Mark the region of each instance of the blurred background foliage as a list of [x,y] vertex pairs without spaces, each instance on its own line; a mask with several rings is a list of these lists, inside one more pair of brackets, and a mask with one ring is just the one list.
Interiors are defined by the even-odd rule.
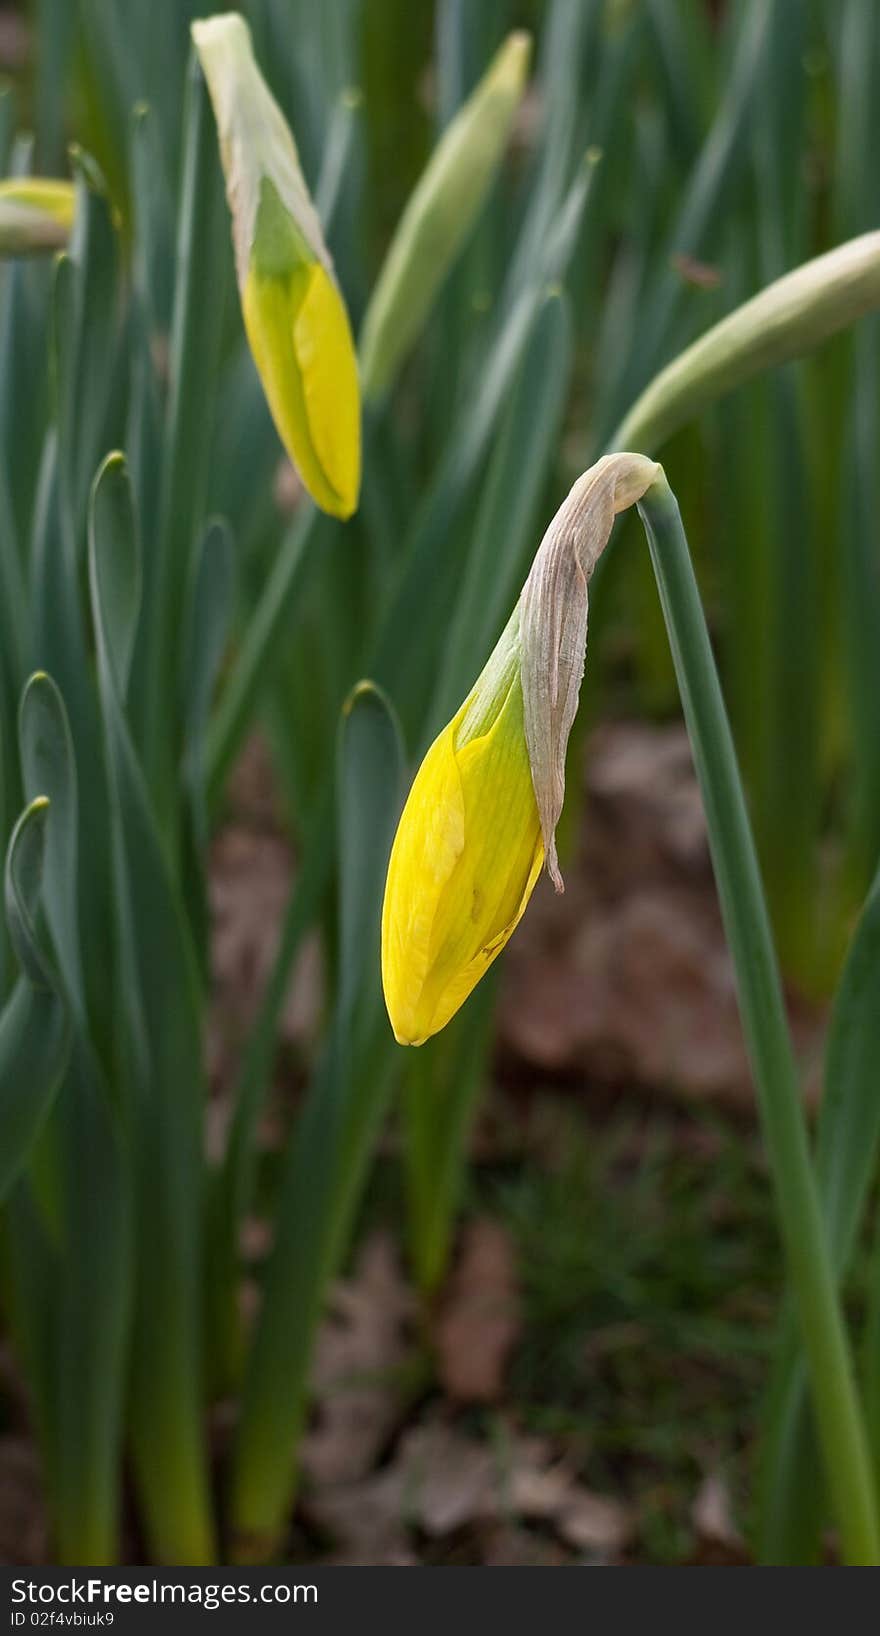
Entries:
[[[778,274],[876,222],[879,14],[872,0],[423,0],[242,0],[259,62],[292,126],[356,331],[397,219],[435,143],[511,27],[535,33],[535,67],[504,165],[393,391],[366,409],[363,503],[349,525],[314,513],[281,453],[241,330],[213,125],[189,65],[189,22],[212,8],[185,0],[40,0],[0,10],[0,156],[7,172],[77,176],[78,226],[60,263],[7,263],[0,286],[0,470],[4,837],[34,788],[16,726],[20,691],[33,668],[48,669],[64,696],[79,779],[81,960],[58,907],[45,912],[73,1007],[75,1093],[60,1095],[29,1173],[7,1205],[7,1294],[51,1482],[54,1536],[65,1560],[102,1560],[118,1548],[120,1447],[133,1452],[147,1550],[164,1560],[214,1554],[204,1405],[240,1393],[237,1437],[223,1442],[228,1550],[258,1556],[276,1544],[293,1494],[293,1447],[306,1419],[310,1349],[328,1280],[346,1258],[354,1220],[393,1219],[428,1313],[444,1288],[458,1209],[500,1217],[518,1251],[525,1315],[507,1405],[529,1429],[568,1437],[592,1484],[647,1492],[636,1550],[669,1561],[694,1549],[687,1508],[696,1468],[749,1447],[779,1289],[761,1165],[751,1134],[712,1115],[702,1164],[666,1115],[633,1147],[630,1117],[613,1108],[561,1158],[527,1142],[512,1167],[502,1152],[462,1188],[462,1160],[488,1070],[494,983],[478,993],[445,1036],[405,1059],[393,1046],[378,998],[371,916],[402,776],[461,698],[499,632],[550,514],[575,476],[607,447],[639,392],[688,342]],[[686,516],[747,788],[782,963],[792,994],[820,1008],[831,992],[880,850],[880,564],[877,551],[878,319],[870,318],[810,356],[736,391],[658,449]],[[167,1020],[152,959],[201,991],[209,977],[209,846],[234,808],[229,775],[257,730],[270,749],[274,807],[299,863],[255,1025],[219,1075],[229,1139],[202,1188],[201,993],[146,1067],[131,1064]],[[562,857],[576,858],[585,740],[599,719],[677,720],[678,693],[647,555],[627,520],[593,600],[586,687],[572,746]],[[324,968],[318,1050],[296,1069],[298,1123],[284,1111],[284,1156],[257,1148],[291,970],[317,927]],[[256,1339],[240,1323],[241,1230],[256,1207],[275,1224]],[[112,541],[140,536],[140,615],[120,607]],[[403,1152],[382,1160],[360,1215],[367,1165],[396,1090]],[[704,1416],[693,1442],[681,1431],[680,1357]],[[376,681],[400,716],[402,740],[378,692],[339,719],[361,675]],[[47,847],[45,874],[63,908],[65,860]],[[162,1132],[150,1132],[136,1084],[149,1100],[162,1088]],[[94,472],[110,449],[124,450],[128,468],[106,468],[89,507]],[[60,1307],[52,1294],[77,1260],[82,1275]],[[95,1181],[91,1215],[75,1198],[84,1170]],[[160,1339],[191,1313],[170,1363]],[[137,927],[155,909],[153,947],[139,950]],[[598,1363],[590,1334],[624,1336]],[[420,1364],[407,1403],[431,1392]],[[860,1259],[853,1299],[861,1313],[866,1276]],[[83,1509],[82,1463],[97,1474]],[[126,1358],[146,1348],[132,1388]]]
[[[573,331],[564,350],[571,381],[543,473],[537,516],[606,441],[644,383],[693,336],[778,273],[874,222],[870,182],[872,29],[869,7],[795,6],[609,3],[547,8],[537,3],[407,7],[397,0],[370,8],[339,0],[318,10],[286,0],[243,5],[266,76],[293,122],[308,182],[333,194],[328,236],[356,325],[392,229],[437,136],[511,26],[531,28],[539,39],[538,71],[507,164],[401,385],[392,441],[385,414],[374,432],[395,445],[374,456],[372,486],[389,514],[404,480],[421,493],[471,394],[517,268],[513,250],[527,203],[536,234],[587,153],[595,170],[567,258],[563,318]],[[721,492],[731,503],[714,503],[712,560],[703,564],[786,965],[806,985],[827,987],[840,955],[844,904],[860,901],[877,845],[873,766],[853,769],[847,667],[869,659],[848,635],[858,614],[847,568],[864,533],[852,511],[868,504],[848,383],[876,342],[869,322],[810,361],[743,392],[663,452],[675,486],[701,508]],[[129,256],[134,255],[133,108],[149,107],[148,186],[157,221],[150,290],[160,334],[170,321],[173,226],[189,21],[206,10],[181,0],[162,8],[100,0],[23,7],[32,35],[6,10],[12,92],[6,103],[7,146],[16,122],[35,132],[29,163],[41,173],[64,172],[71,133],[96,159],[108,182]],[[270,476],[276,450],[241,341],[224,246],[211,265],[211,298],[224,309],[223,379],[245,378],[249,393],[219,392],[207,500],[245,534],[244,575],[257,581],[278,539]],[[620,548],[616,573],[595,614],[608,633],[604,674],[591,654],[591,695],[629,698],[659,717],[676,708],[670,660],[643,552]],[[369,594],[357,527],[321,553],[352,552],[355,572],[339,574],[348,602]],[[331,714],[362,666],[365,626],[359,643],[343,644],[342,675],[321,677]],[[450,567],[473,528],[473,480],[463,491],[444,558]],[[843,445],[858,471],[855,482],[839,481]],[[737,512],[753,489],[780,501]],[[225,458],[243,435],[255,461]],[[304,774],[320,753],[301,747]],[[555,89],[545,105],[541,70]],[[790,539],[788,555],[770,540]]]

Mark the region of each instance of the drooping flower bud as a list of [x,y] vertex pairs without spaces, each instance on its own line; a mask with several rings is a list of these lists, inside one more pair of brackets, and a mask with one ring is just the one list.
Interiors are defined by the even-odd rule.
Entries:
[[232,221],[236,268],[247,337],[278,432],[314,501],[327,512],[346,518],[356,509],[360,482],[360,402],[356,359],[348,318],[319,221],[300,167],[293,136],[254,59],[249,28],[239,13],[229,13],[192,23],[192,37],[206,79],[218,127],[222,161]]
[[383,908],[382,962],[385,999],[395,1036],[401,1044],[421,1044],[450,1020],[507,942],[523,914],[545,859],[557,890],[563,889],[556,856],[555,830],[563,803],[565,754],[583,675],[588,613],[587,583],[619,512],[639,501],[661,469],[653,462],[635,453],[607,456],[578,479],[545,534],[518,603],[490,659],[458,713],[431,746],[414,780],[392,847]]
[[364,393],[368,399],[381,394],[391,383],[419,331],[440,286],[464,244],[490,188],[503,155],[526,82],[532,43],[527,31],[516,30],[502,43],[481,80],[444,132],[404,210],[367,308],[360,339]]
[[73,184],[65,181],[31,177],[20,177],[0,181],[0,255],[15,256],[39,254],[63,249],[68,242],[73,222],[75,206],[75,190]]

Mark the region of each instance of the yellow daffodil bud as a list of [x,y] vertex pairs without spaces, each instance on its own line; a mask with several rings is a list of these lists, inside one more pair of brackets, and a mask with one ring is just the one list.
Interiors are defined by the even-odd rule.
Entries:
[[382,921],[382,965],[385,999],[395,1036],[401,1044],[421,1044],[450,1020],[507,942],[523,914],[545,859],[557,890],[563,889],[556,856],[555,830],[563,804],[565,755],[583,674],[588,612],[587,584],[618,512],[639,501],[661,468],[635,453],[606,456],[578,480],[547,530],[518,603],[488,663],[458,713],[431,746],[415,778],[398,827],[389,862]]
[[444,132],[403,213],[376,284],[363,323],[360,346],[365,397],[369,399],[382,393],[389,385],[421,327],[437,291],[468,236],[498,169],[526,83],[532,42],[527,31],[516,30],[503,42],[481,80]]
[[509,938],[525,908],[541,869],[544,851],[523,726],[523,701],[520,677],[519,616],[515,613],[486,667],[464,704],[428,751],[409,794],[391,852],[383,910],[382,945],[384,994],[396,1037],[401,1044],[421,1044],[450,1020]]
[[357,363],[347,314],[316,212],[302,174],[292,134],[254,59],[249,28],[239,13],[229,13],[192,23],[192,36],[214,107],[232,222],[237,275],[248,342],[280,437],[315,503],[334,516],[347,517],[356,509],[360,483],[360,406]]
[[41,178],[21,177],[0,181],[0,255],[19,256],[56,251],[66,246],[72,229],[75,205],[75,191],[72,183]]

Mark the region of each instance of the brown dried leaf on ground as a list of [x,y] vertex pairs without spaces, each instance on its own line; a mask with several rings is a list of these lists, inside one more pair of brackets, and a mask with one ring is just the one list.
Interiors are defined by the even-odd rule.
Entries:
[[571,1555],[559,1542],[520,1526],[502,1524],[487,1530],[482,1542],[481,1565],[488,1567],[557,1567],[571,1565]]
[[592,1492],[579,1483],[566,1459],[554,1461],[545,1440],[531,1438],[517,1441],[511,1472],[510,1499],[512,1509],[521,1517],[550,1522],[561,1539],[579,1550],[614,1557],[625,1548],[632,1534],[632,1517],[627,1507],[615,1499]]
[[605,1560],[617,1556],[630,1538],[631,1520],[624,1506],[584,1489],[568,1466],[555,1460],[551,1445],[540,1439],[505,1436],[498,1447],[479,1441],[438,1419],[411,1428],[401,1438],[391,1465],[359,1485],[320,1491],[308,1496],[306,1507],[311,1519],[329,1531],[350,1560],[361,1561],[379,1551],[411,1549],[413,1529],[434,1541],[471,1530],[474,1560],[500,1561],[498,1529],[517,1529],[524,1536],[526,1524],[536,1522],[555,1533],[560,1544]]
[[364,1481],[353,1485],[342,1484],[310,1493],[304,1498],[303,1511],[312,1525],[326,1532],[333,1541],[335,1549],[325,1560],[331,1564],[364,1566],[411,1565],[417,1562],[411,1543],[402,1504],[400,1478],[397,1469],[390,1468]]
[[[685,729],[616,724],[599,729],[590,740],[582,826],[577,853],[566,870],[566,893],[560,898],[542,883],[507,955],[500,1032],[505,1049],[534,1068],[617,1083],[625,1081],[699,1100],[715,1098],[736,1106],[752,1105],[753,1095],[739,1019],[732,968],[725,941],[710,864],[702,807]],[[794,1018],[801,1054],[815,1052],[822,1019],[802,1013]]]
[[626,1507],[616,1499],[579,1489],[574,1491],[556,1519],[557,1530],[562,1539],[579,1550],[604,1557],[614,1557],[624,1550],[633,1532],[632,1520]]
[[401,1439],[391,1465],[362,1483],[319,1490],[307,1496],[304,1507],[310,1519],[329,1531],[350,1562],[373,1560],[377,1552],[411,1549],[411,1533],[416,1528],[431,1538],[441,1538],[487,1518],[494,1521],[497,1510],[494,1498],[495,1460],[490,1449],[439,1422],[412,1427]]
[[413,1427],[402,1437],[398,1459],[401,1498],[410,1519],[432,1538],[444,1537],[467,1525],[486,1518],[494,1519],[497,1514],[497,1462],[492,1449],[440,1422]]
[[369,1472],[397,1423],[405,1404],[401,1377],[412,1351],[412,1332],[416,1309],[415,1297],[403,1278],[392,1240],[386,1233],[375,1233],[362,1248],[351,1280],[339,1281],[332,1290],[328,1313],[319,1331],[312,1376],[317,1422],[304,1441],[302,1460],[304,1469],[316,1485],[352,1484]]
[[719,1546],[737,1554],[744,1550],[743,1537],[734,1522],[729,1488],[721,1472],[716,1470],[707,1473],[695,1497],[692,1509],[692,1521],[695,1532],[706,1543]]
[[501,1223],[487,1216],[471,1221],[463,1231],[461,1249],[435,1329],[435,1340],[440,1380],[449,1396],[460,1402],[492,1402],[501,1398],[507,1361],[520,1332],[521,1316],[514,1251],[510,1239]]

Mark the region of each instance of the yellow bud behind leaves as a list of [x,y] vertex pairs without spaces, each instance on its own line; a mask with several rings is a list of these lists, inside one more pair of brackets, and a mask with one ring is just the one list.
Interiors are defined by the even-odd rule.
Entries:
[[229,12],[192,24],[192,35],[214,107],[233,228],[237,274],[248,341],[279,436],[313,499],[323,510],[346,519],[357,507],[361,473],[360,396],[356,355],[347,314],[315,209],[303,178],[293,137],[255,62],[249,29],[239,14]]
[[67,244],[73,224],[75,205],[75,186],[67,181],[30,177],[16,177],[0,182],[0,255],[30,255],[63,249]]

